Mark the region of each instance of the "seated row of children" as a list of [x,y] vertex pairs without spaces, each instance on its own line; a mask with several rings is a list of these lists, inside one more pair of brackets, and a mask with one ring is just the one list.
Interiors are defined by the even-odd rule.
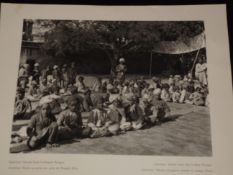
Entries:
[[142,78],[141,79],[133,80],[127,81],[129,80],[127,80],[122,83],[116,81],[112,83],[110,80],[107,84],[107,92],[111,94],[121,94],[124,96],[133,95],[131,94],[136,94],[137,97],[142,98],[146,98],[150,99],[153,98],[153,95],[157,95],[166,102],[185,103],[201,106],[208,106],[208,90],[207,86],[202,86],[198,80],[187,79],[185,76],[183,80],[179,75],[177,78],[170,77],[167,81],[161,82],[161,80],[160,79],[156,77],[152,77],[152,79],[147,81]]
[[183,77],[182,79],[180,75],[170,76],[168,80],[162,82],[160,78],[154,77],[146,81],[142,76],[138,79],[125,80],[124,82],[116,81],[118,80],[109,79],[109,81],[103,80],[100,77],[91,89],[95,92],[107,93],[112,94],[121,94],[124,96],[126,96],[134,94],[138,97],[150,98],[155,94],[159,95],[161,99],[167,102],[186,103],[201,106],[209,106],[208,97],[208,90],[207,85],[203,85],[197,80],[193,80],[189,74]]
[[81,138],[89,137],[92,138],[115,135],[131,130],[136,130],[159,124],[167,119],[170,114],[170,109],[167,104],[156,95],[155,95],[151,102],[146,99],[140,99],[134,95],[127,98],[121,96],[117,96],[111,101],[107,100],[104,95],[98,95],[94,102],[93,107],[88,116],[87,122],[83,122],[80,99],[74,94],[72,94],[66,98],[65,102],[68,106],[58,114],[56,115],[52,112],[54,107],[53,102],[54,99],[46,96],[41,99],[37,112],[33,115],[27,128],[27,133],[29,137],[28,146],[33,149],[45,144],[49,147],[56,147],[58,142],[62,140],[71,139],[76,137]]
[[[203,105],[204,97],[206,87],[197,86],[198,82],[178,80],[171,83],[161,83],[158,78],[153,77],[151,82],[147,82],[143,79],[120,82],[111,80],[108,82],[97,81],[95,87],[100,87],[91,90],[85,87],[83,91],[79,91],[80,87],[76,86],[70,86],[65,93],[56,85],[42,89],[39,98],[39,105],[30,120],[27,132],[30,137],[28,141],[29,147],[34,148],[43,143],[50,147],[57,146],[57,141],[65,139],[70,139],[74,137],[89,137],[93,138],[98,137],[113,135],[130,130],[135,130],[161,123],[169,114],[170,110],[166,102],[173,101],[173,102],[188,103],[199,105]],[[31,104],[31,100],[25,97],[25,89],[18,88],[16,99],[15,117],[21,117],[26,115],[28,111],[32,110]],[[91,111],[87,123],[83,124],[82,111]],[[105,83],[108,86],[101,86]],[[202,103],[198,103],[202,100]]]
[[[80,76],[77,82],[73,85],[69,85],[67,89],[61,89],[57,84],[56,80],[52,80],[52,85],[45,80],[43,80],[39,86],[36,82],[32,82],[28,90],[19,87],[22,92],[18,91],[16,98],[15,107],[15,114],[16,118],[22,118],[21,116],[26,115],[26,110],[28,114],[32,109],[30,102],[38,101],[45,96],[49,95],[51,97],[58,100],[63,99],[71,94],[78,96],[81,103],[81,112],[90,111],[93,107],[93,101],[98,94],[104,94],[106,99],[110,98],[109,100],[117,94],[125,98],[134,95],[139,98],[148,99],[150,102],[154,95],[158,96],[163,100],[167,102],[185,103],[202,106],[208,106],[208,91],[207,86],[201,86],[197,80],[187,79],[183,79],[179,76],[171,77],[167,81],[161,82],[160,78],[154,77],[150,80],[144,80],[143,78],[127,80],[121,82],[111,79],[107,80],[103,80],[99,77],[92,87],[88,87],[84,82],[84,77]],[[62,109],[56,108],[59,113]]]
[[[123,79],[123,81],[118,81],[118,79],[110,79],[108,80],[100,78],[97,78],[97,80],[92,87],[88,87],[85,82],[84,77],[78,75],[75,67],[75,63],[71,63],[69,66],[65,64],[61,66],[53,65],[53,68],[49,66],[46,69],[40,70],[39,63],[35,63],[33,67],[34,67],[30,74],[30,65],[26,64],[21,66],[19,70],[19,77],[18,86],[24,89],[27,97],[31,102],[40,100],[43,94],[44,89],[50,89],[50,91],[54,91],[51,89],[57,89],[59,90],[58,94],[62,94],[65,95],[68,91],[69,86],[75,86],[78,92],[82,94],[88,93],[87,89],[91,90],[92,92],[96,92],[112,94],[121,94],[124,96],[130,94],[136,94],[138,98],[145,97],[151,98],[151,91],[153,91],[153,94],[159,94],[162,99],[169,102],[183,103],[187,103],[201,106],[204,105],[208,106],[208,92],[207,85],[208,83],[206,78],[205,84],[201,79],[200,76],[196,76],[194,80],[191,72],[181,78],[181,75],[170,75],[166,81],[162,81],[156,77],[146,80],[142,76],[138,79]],[[84,104],[86,112],[90,110],[87,103],[85,106]]]

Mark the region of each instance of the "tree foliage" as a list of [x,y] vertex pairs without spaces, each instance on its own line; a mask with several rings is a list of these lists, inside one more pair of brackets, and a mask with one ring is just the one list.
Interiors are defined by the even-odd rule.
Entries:
[[168,22],[134,21],[87,21],[65,20],[38,20],[37,22],[44,26],[50,27],[52,29],[45,34],[45,43],[43,47],[46,53],[54,57],[61,57],[68,58],[75,57],[78,53],[88,51],[92,49],[100,49],[104,51],[112,63],[113,68],[117,62],[117,59],[128,52],[140,51],[147,52],[152,50],[154,42],[165,41],[183,40],[201,33],[204,31],[204,25],[202,21],[186,21],[176,22],[172,21]]

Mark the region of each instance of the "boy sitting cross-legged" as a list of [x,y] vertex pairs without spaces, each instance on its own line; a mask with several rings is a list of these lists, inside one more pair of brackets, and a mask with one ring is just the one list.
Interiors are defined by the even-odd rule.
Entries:
[[105,127],[107,127],[109,132],[114,135],[116,135],[118,134],[120,130],[125,131],[130,130],[131,128],[131,123],[126,121],[126,118],[124,109],[121,104],[121,100],[117,98],[115,98],[112,102],[112,103],[108,112],[108,116],[107,120],[105,124]]
[[170,108],[164,100],[160,99],[159,95],[154,95],[154,97],[151,103],[152,103],[151,112],[153,113],[149,116],[148,117],[149,119],[152,124],[159,124],[165,120],[170,114]]
[[132,96],[132,97],[128,99],[129,103],[129,105],[125,108],[126,116],[129,122],[131,122],[132,128],[135,130],[141,129],[143,127],[144,119],[143,110],[139,104],[139,98],[135,96]]
[[51,102],[46,99],[41,104],[39,112],[34,115],[31,119],[27,128],[27,135],[30,137],[27,143],[27,146],[28,144],[29,148],[34,149],[45,144],[46,144],[47,147],[54,147],[58,146],[56,142],[57,142],[58,127],[56,122],[56,118],[54,116],[51,112],[51,109],[49,103]]
[[19,88],[18,87],[15,101],[14,116],[14,120],[17,119],[24,119],[28,117],[28,113],[29,115],[32,111],[32,108],[30,100],[25,97],[25,90],[23,88]]
[[79,102],[77,99],[77,98],[71,96],[68,100],[68,109],[62,112],[58,118],[57,124],[58,122],[58,127],[59,135],[58,135],[60,140],[67,139],[71,139],[77,137],[88,137],[91,129],[88,127],[84,128],[83,126],[82,117],[81,115]]
[[89,127],[92,129],[92,133],[90,137],[93,138],[101,137],[106,136],[108,136],[110,134],[105,124],[106,124],[107,118],[107,114],[108,116],[107,110],[104,109],[104,100],[102,99],[103,100],[98,100],[95,105],[94,109],[92,109],[88,118],[87,125]]

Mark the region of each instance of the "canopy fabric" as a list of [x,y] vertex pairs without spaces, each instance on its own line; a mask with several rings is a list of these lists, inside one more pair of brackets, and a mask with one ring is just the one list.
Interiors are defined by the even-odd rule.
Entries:
[[163,41],[159,42],[154,45],[154,49],[151,51],[155,53],[172,54],[180,54],[192,52],[200,49],[205,47],[206,45],[205,40],[205,36],[204,32],[192,38],[189,38],[184,40],[170,41]]

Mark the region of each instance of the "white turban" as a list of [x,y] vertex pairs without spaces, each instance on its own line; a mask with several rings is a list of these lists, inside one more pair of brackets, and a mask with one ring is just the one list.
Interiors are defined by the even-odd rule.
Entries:
[[54,100],[49,96],[44,96],[46,97],[42,97],[39,102],[39,105],[42,106],[44,104],[48,104],[52,102]]

